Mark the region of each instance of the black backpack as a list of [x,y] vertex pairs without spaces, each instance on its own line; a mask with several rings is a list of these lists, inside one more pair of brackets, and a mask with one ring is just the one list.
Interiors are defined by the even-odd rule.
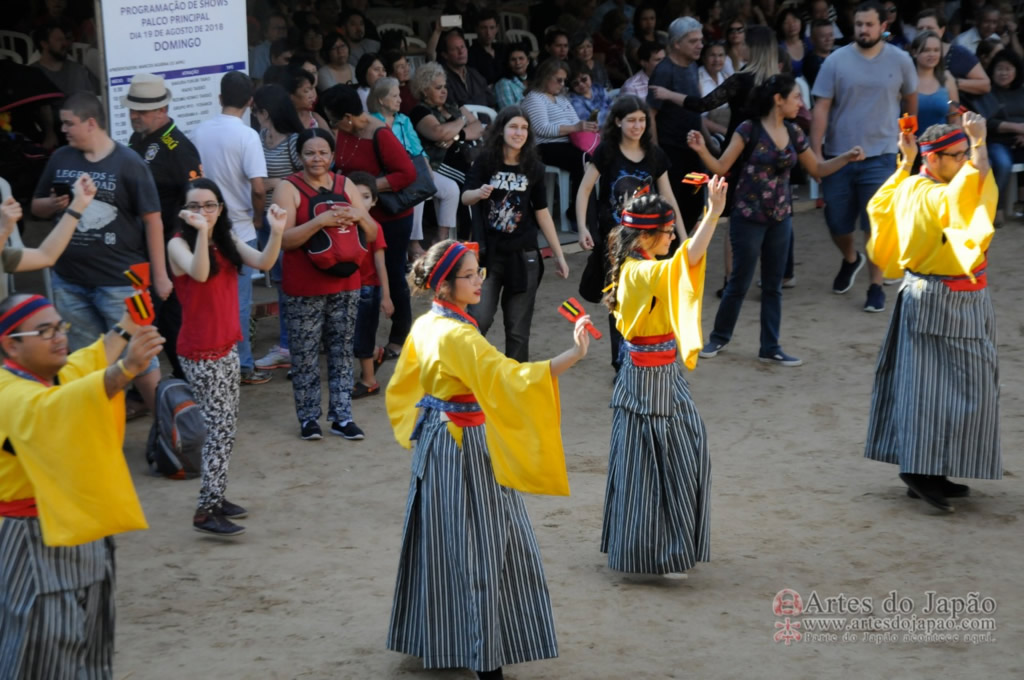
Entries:
[[190,386],[183,380],[169,377],[159,381],[155,397],[156,404],[154,421],[150,431],[146,449],[146,459],[154,473],[173,479],[190,479],[198,476],[201,470],[202,450],[207,434],[205,421],[200,407],[194,400]]

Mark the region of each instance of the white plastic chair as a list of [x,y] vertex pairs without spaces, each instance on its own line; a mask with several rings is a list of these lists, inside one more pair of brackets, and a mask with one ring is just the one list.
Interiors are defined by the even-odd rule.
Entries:
[[[473,113],[480,121],[485,128],[497,118],[497,112],[492,108],[484,105],[466,104],[465,108]],[[488,120],[485,122],[481,116],[486,116]]]
[[528,30],[518,29],[510,29],[505,32],[506,43],[520,43],[524,41],[530,43],[531,58],[535,58],[539,53],[539,44],[535,35]]
[[528,25],[527,17],[521,13],[511,12],[499,12],[499,24],[507,31],[511,29],[520,30],[528,30]]
[[[11,247],[24,248],[24,244],[20,234],[20,228],[16,225],[8,239],[8,243]],[[54,299],[50,271],[47,267],[43,272],[44,285],[47,298],[52,301]],[[0,176],[0,202],[4,201],[13,195],[9,182]],[[15,281],[13,273],[8,272],[8,295],[15,293]]]
[[407,44],[410,48],[415,46],[425,52],[427,46],[425,41],[420,38],[413,36],[406,36],[405,40]]
[[20,32],[8,30],[0,30],[0,48],[13,51],[20,55],[22,59],[20,63],[27,63],[34,50],[32,38],[28,35]]
[[89,43],[73,42],[70,51],[73,59],[80,64],[84,64],[85,56],[90,48]]
[[0,59],[8,59],[15,62],[19,64],[23,64],[23,59],[21,55],[17,52],[13,50],[4,48],[0,48]]
[[557,217],[561,232],[567,232],[571,231],[569,220],[565,217],[565,212],[571,202],[571,189],[569,172],[555,166],[545,165],[545,175],[551,174],[555,175],[554,181],[545,180],[547,199],[549,210],[553,210],[556,184],[559,192],[559,205]]
[[406,36],[415,36],[415,31],[411,26],[397,23],[385,23],[377,25],[377,29],[379,35],[389,31],[399,31],[405,33]]

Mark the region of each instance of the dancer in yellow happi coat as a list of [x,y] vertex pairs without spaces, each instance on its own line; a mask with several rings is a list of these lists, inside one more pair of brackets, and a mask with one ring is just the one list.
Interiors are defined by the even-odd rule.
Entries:
[[969,495],[969,487],[951,482],[946,476],[998,479],[1002,476],[998,415],[999,387],[994,311],[987,286],[987,253],[994,231],[992,221],[999,200],[985,145],[986,121],[970,111],[963,116],[963,129],[949,125],[932,125],[919,138],[923,159],[920,174],[909,174],[917,153],[917,140],[902,132],[899,144],[902,155],[900,167],[879,189],[867,206],[873,229],[867,254],[887,277],[904,277],[892,319],[877,362],[865,455],[871,459],[898,465],[909,495],[947,512],[955,509],[948,499]]
[[[125,418],[123,389],[160,351],[164,342],[154,327],[137,327],[126,314],[119,326],[89,346],[68,356],[67,325],[48,300],[40,296],[16,295],[0,302],[0,345],[5,359],[0,372],[0,665],[0,680],[71,678],[98,680],[112,678],[114,627],[114,534],[147,527],[122,451]],[[128,349],[124,359],[117,359],[127,344]]]
[[520,491],[567,496],[569,490],[560,430],[560,404],[557,377],[585,356],[589,343],[585,316],[576,322],[573,348],[548,361],[521,363],[506,357],[485,340],[465,308],[478,302],[485,274],[472,251],[462,244],[448,240],[434,245],[413,267],[412,289],[434,292],[433,308],[414,323],[387,389],[387,408],[398,442],[407,449],[416,441],[387,648],[423,658],[424,668],[470,668],[482,679],[501,678],[503,665],[558,656],[551,607],[538,547]]
[[675,235],[675,210],[660,196],[643,195],[633,199],[623,211],[620,225],[612,230],[608,246],[613,286],[606,298],[622,337],[620,367],[612,394],[613,419],[601,546],[613,570],[649,574],[679,574],[710,558],[709,543],[710,463],[705,428],[691,396],[679,362],[693,370],[702,342],[700,319],[707,248],[725,204],[727,184],[716,176],[709,185],[709,201],[703,220],[670,259],[657,260],[653,258],[667,255]]

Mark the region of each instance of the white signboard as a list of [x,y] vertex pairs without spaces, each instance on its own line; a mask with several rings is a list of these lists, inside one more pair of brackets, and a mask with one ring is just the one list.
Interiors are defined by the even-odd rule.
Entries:
[[219,83],[224,73],[235,70],[248,71],[246,0],[100,0],[108,88],[111,137],[126,144],[132,132],[128,112],[121,104],[121,97],[126,94],[132,77],[138,73],[152,73],[164,76],[172,95],[169,112],[178,127],[187,133],[200,122],[219,112]]

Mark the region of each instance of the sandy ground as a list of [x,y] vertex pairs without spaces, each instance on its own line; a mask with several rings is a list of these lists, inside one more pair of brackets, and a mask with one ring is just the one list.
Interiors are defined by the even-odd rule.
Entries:
[[[807,362],[800,368],[769,367],[756,362],[759,294],[753,289],[728,352],[701,363],[688,378],[707,427],[713,464],[712,562],[696,567],[685,581],[632,581],[610,570],[598,550],[610,425],[611,372],[607,340],[596,343],[587,359],[561,380],[564,438],[573,492],[568,498],[530,497],[527,501],[543,553],[560,645],[558,659],[506,668],[506,677],[521,680],[576,678],[911,678],[963,676],[1001,678],[1024,677],[1020,645],[1024,602],[1018,565],[1024,544],[1019,518],[1024,512],[1020,456],[1024,313],[1020,305],[1024,284],[1016,265],[1024,259],[1020,221],[996,233],[989,276],[1001,331],[1002,435],[1006,479],[972,483],[973,495],[948,516],[906,497],[895,468],[862,458],[874,366],[897,289],[889,286],[886,314],[863,313],[866,272],[845,297],[829,292],[840,259],[827,237],[820,210],[797,216],[797,286],[785,292],[783,346]],[[199,481],[173,482],[147,475],[142,455],[148,422],[130,423],[125,447],[152,529],[119,538],[116,678],[155,680],[188,678],[271,679],[470,678],[468,671],[423,671],[417,660],[384,649],[409,472],[409,456],[391,437],[381,396],[355,402],[355,416],[369,436],[356,444],[329,435],[321,442],[300,441],[289,384],[280,370],[271,384],[243,388],[241,423],[231,469],[229,497],[251,510],[246,536],[228,543],[197,535],[189,525]],[[945,597],[991,597],[997,608],[990,643],[907,640],[873,642],[858,632],[831,641],[773,642],[786,618],[772,613],[773,596],[786,587],[803,596],[871,598],[876,616],[888,617],[881,604],[893,590],[922,618],[927,590]],[[547,275],[539,293],[531,356],[544,359],[570,346],[570,327],[554,309],[574,290],[586,256],[575,254],[569,283]],[[706,338],[717,307],[723,228],[713,243],[703,324]],[[259,322],[257,352],[269,347],[277,320]],[[500,324],[489,337],[502,346]]]

